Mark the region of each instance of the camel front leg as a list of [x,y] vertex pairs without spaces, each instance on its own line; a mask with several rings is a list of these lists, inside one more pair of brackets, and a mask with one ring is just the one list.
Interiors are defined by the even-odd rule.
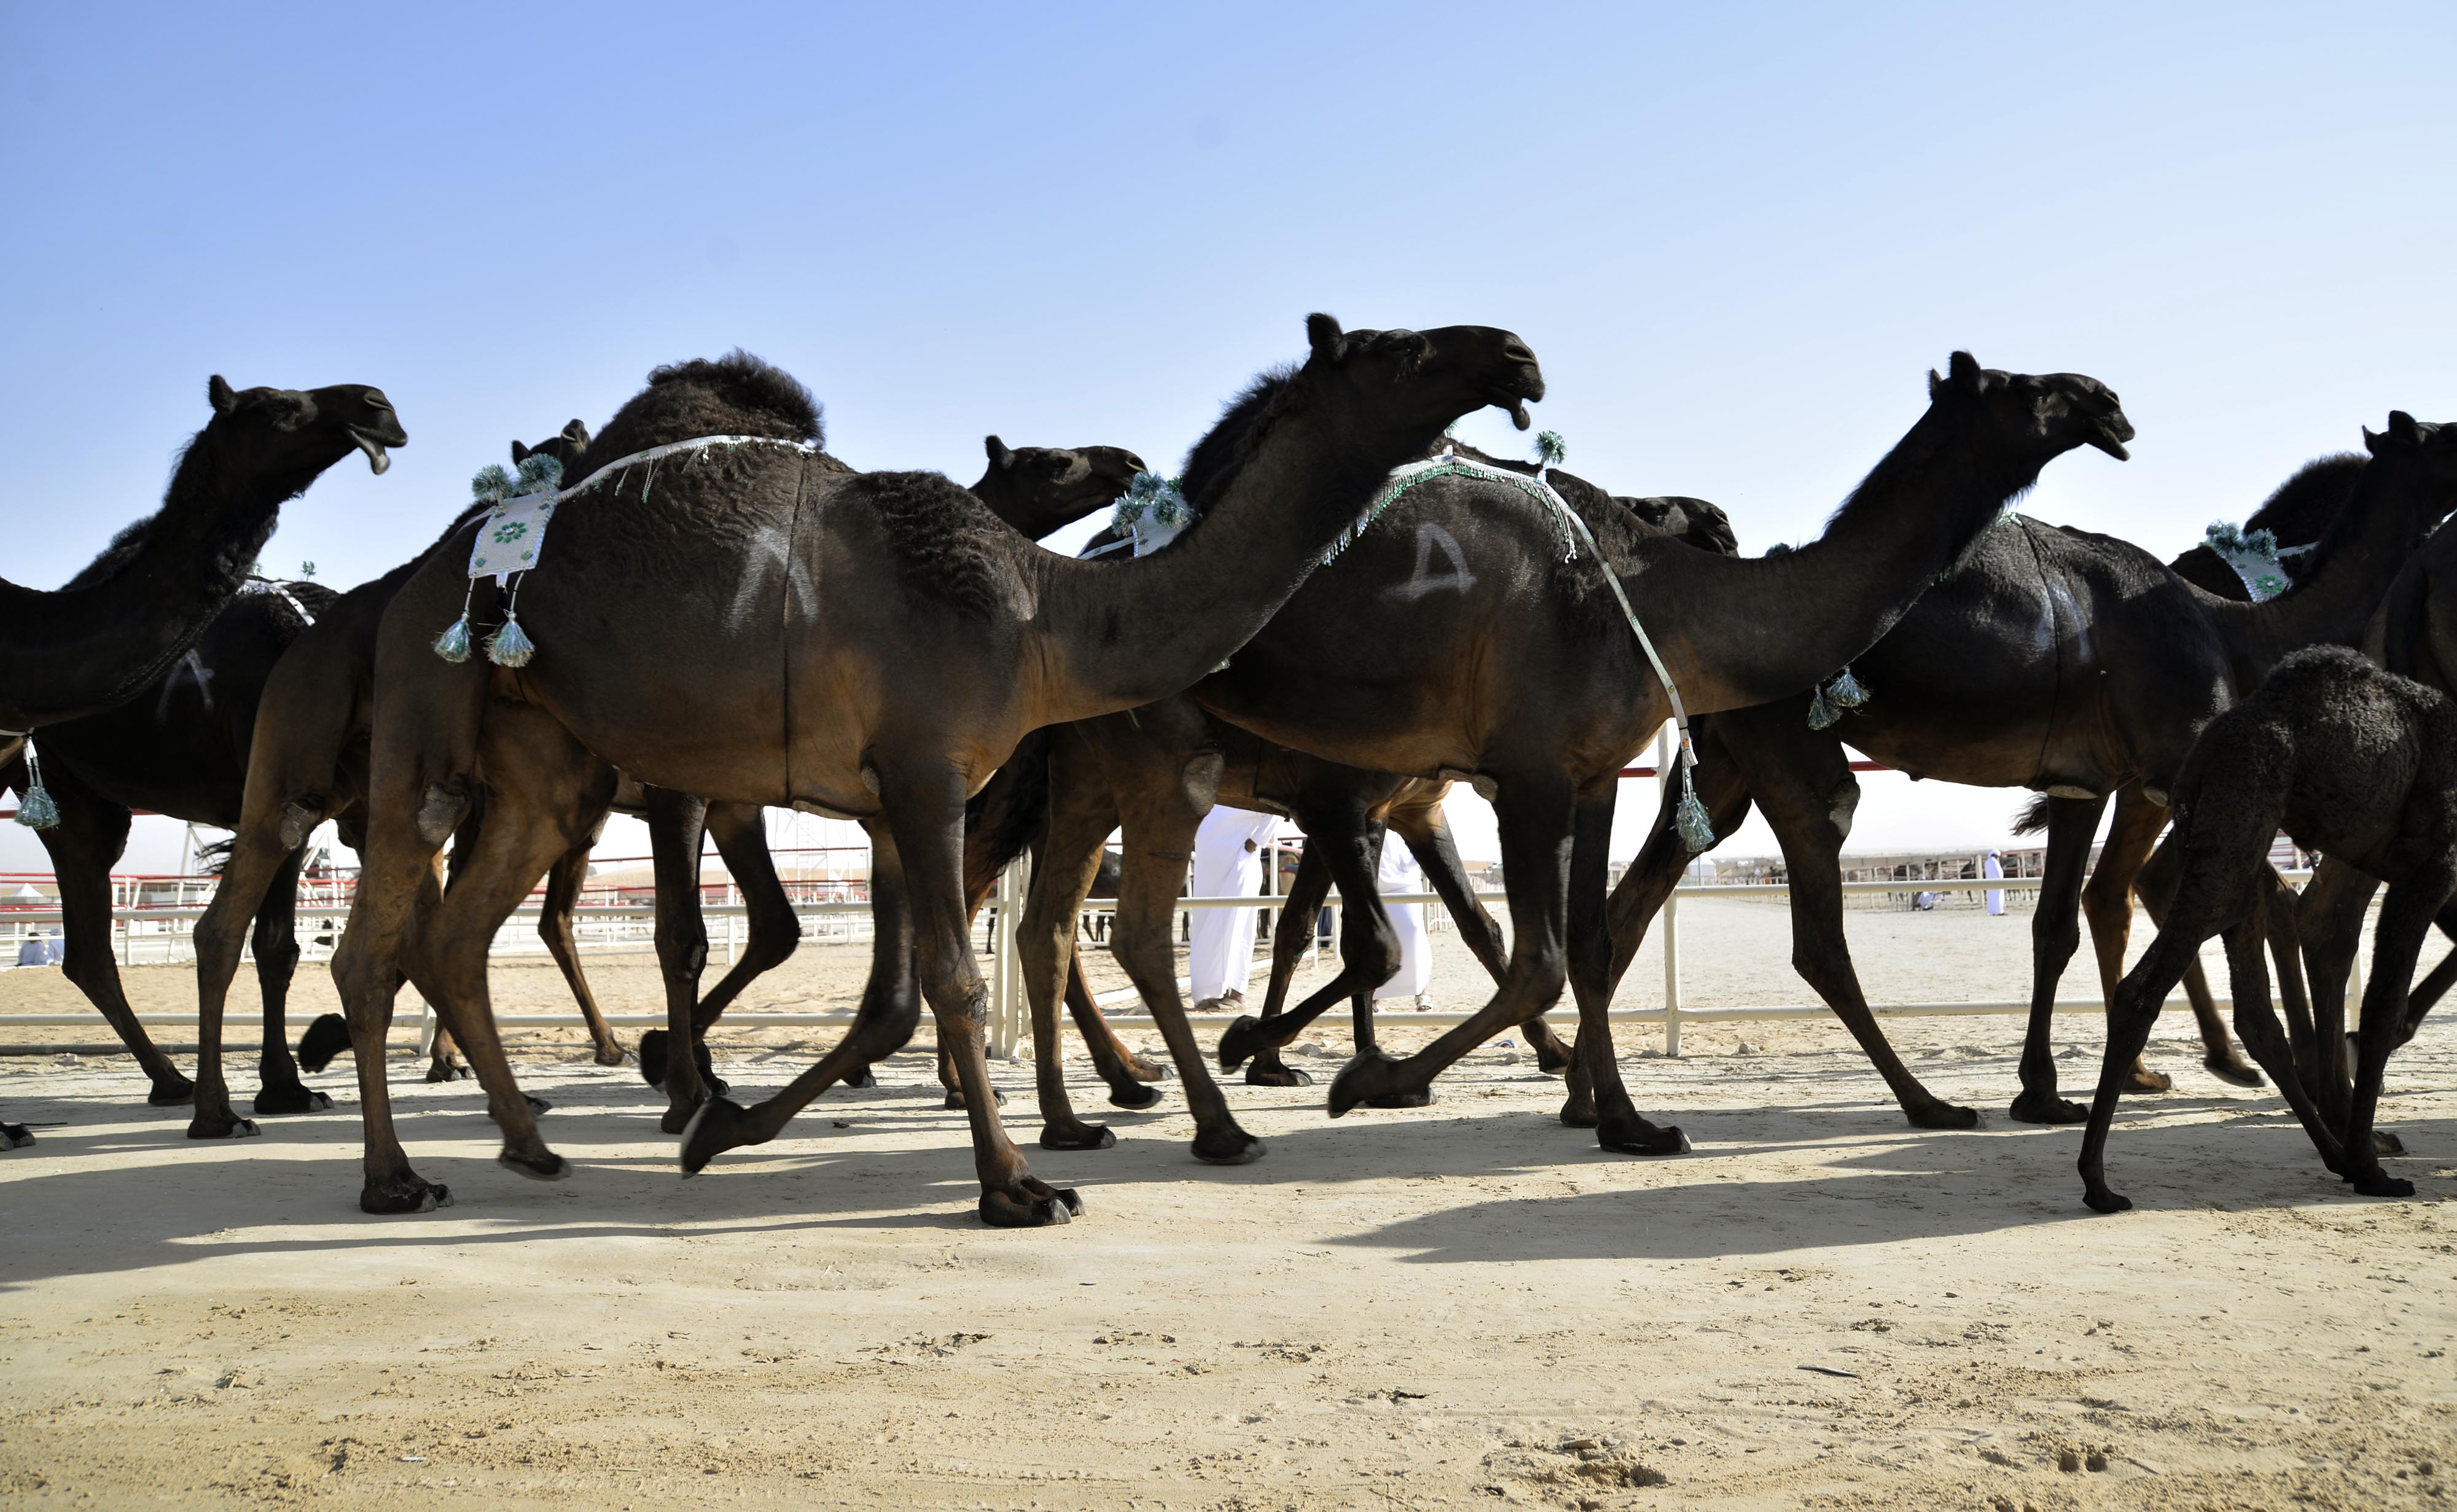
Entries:
[[1073,785],[1053,794],[1052,809],[1019,923],[1019,945],[1033,1030],[1037,1095],[1043,1120],[1040,1145],[1050,1150],[1097,1150],[1114,1147],[1116,1136],[1106,1126],[1084,1121],[1075,1114],[1064,1082],[1059,1007],[1074,957],[1075,926],[1084,900],[1098,872],[1105,838],[1116,820],[1113,807],[1084,791],[1085,785]]
[[2079,910],[2089,849],[2108,800],[2103,796],[2085,799],[2049,797],[2046,868],[2033,920],[2034,980],[2018,1074],[2022,1089],[2009,1109],[2013,1120],[2037,1124],[2068,1124],[2085,1121],[2088,1110],[2059,1095],[2054,1059],[2053,1018],[2054,999],[2063,972],[2079,942]]
[[[1442,811],[1435,807],[1427,824],[1394,813],[1390,827],[1408,846],[1432,889],[1440,897],[1460,938],[1497,986],[1507,970],[1507,945],[1498,922],[1476,895]],[[1573,1062],[1572,1046],[1561,1040],[1542,1014],[1523,1026],[1539,1073],[1548,1075],[1566,1075]]]
[[2370,975],[2365,987],[2351,1107],[2341,1139],[2343,1154],[2343,1174],[2358,1192],[2370,1196],[2404,1197],[2414,1194],[2411,1180],[2388,1176],[2382,1168],[2372,1131],[2386,1061],[2400,1041],[2406,1020],[2406,1001],[2422,946],[2435,918],[2457,889],[2457,871],[2445,867],[2400,881],[2388,889],[2376,934]]
[[1582,1081],[1593,1091],[1598,1143],[1607,1151],[1643,1154],[1686,1153],[1692,1146],[1678,1126],[1654,1126],[1638,1113],[1622,1081],[1609,1023],[1613,943],[1608,921],[1606,884],[1618,777],[1601,781],[1580,797],[1575,813],[1569,884],[1566,939],[1567,974],[1580,1018],[1576,1049]]
[[987,991],[972,957],[962,873],[963,812],[967,783],[939,757],[923,752],[900,760],[882,752],[878,758],[882,809],[904,867],[924,994],[937,1020],[941,1044],[951,1054],[963,1092],[981,1193],[978,1209],[983,1221],[994,1227],[1029,1227],[1067,1221],[1083,1211],[1082,1199],[1072,1189],[1056,1189],[1031,1175],[1025,1159],[1002,1128],[990,1082],[984,1034]]
[[1083,971],[1081,941],[1070,942],[1064,1002],[1098,1073],[1109,1089],[1108,1100],[1113,1106],[1132,1111],[1149,1108],[1160,1101],[1161,1092],[1148,1084],[1168,1078],[1168,1068],[1151,1063],[1125,1046],[1092,996]]
[[595,1064],[608,1067],[621,1066],[625,1058],[624,1047],[606,1020],[584,971],[577,951],[572,915],[588,871],[590,855],[604,828],[603,815],[587,836],[557,860],[549,870],[539,921],[539,935],[558,967],[577,1003],[593,1044]]
[[[669,1016],[663,1064],[669,1105],[659,1123],[664,1133],[681,1134],[705,1096],[716,1094],[714,1087],[703,1078],[694,1022],[699,982],[707,958],[707,935],[700,892],[706,801],[699,796],[649,787],[646,814],[651,837],[656,902],[655,944]],[[674,1054],[676,1047],[690,1048],[690,1053]]]
[[[254,950],[261,997],[262,1026],[258,1065],[259,1088],[253,1100],[253,1111],[260,1114],[288,1114],[328,1110],[332,1105],[329,1095],[304,1087],[286,1040],[286,997],[300,954],[296,932],[298,877],[305,860],[304,848],[292,851],[279,869],[258,911],[254,930]],[[218,1034],[203,1037],[203,1052],[220,1055]]]
[[416,811],[467,804],[465,780],[382,782],[389,774],[380,764],[367,824],[367,843],[346,926],[330,966],[343,1006],[359,1089],[363,1133],[361,1212],[381,1215],[428,1212],[452,1203],[449,1188],[416,1175],[393,1128],[384,1051],[401,977],[399,966],[407,924],[414,913],[431,913],[442,901],[436,865],[444,834],[429,839],[415,820]]
[[1331,888],[1331,869],[1311,843],[1300,853],[1299,864],[1273,925],[1271,970],[1260,1016],[1244,1016],[1224,1032],[1220,1048],[1222,1070],[1233,1070],[1240,1057],[1250,1056],[1246,1077],[1248,1085],[1288,1087],[1311,1085],[1311,1073],[1286,1065],[1279,1052],[1286,1042],[1279,1022],[1298,964],[1311,950],[1323,906]]

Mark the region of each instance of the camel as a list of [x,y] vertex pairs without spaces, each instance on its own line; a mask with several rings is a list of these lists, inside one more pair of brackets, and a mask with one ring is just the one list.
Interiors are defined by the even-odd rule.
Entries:
[[[237,596],[165,674],[125,705],[46,728],[42,738],[42,766],[60,823],[38,833],[52,859],[65,921],[65,973],[97,1008],[152,1082],[149,1103],[170,1107],[194,1101],[195,1086],[152,1041],[126,999],[111,946],[111,869],[124,849],[134,810],[142,809],[204,826],[229,828],[238,824],[249,746],[266,678],[286,648],[340,596],[312,582],[288,582]],[[258,1097],[258,1112],[295,1113],[330,1105],[299,1085],[278,1031],[278,1009],[299,953],[294,931],[295,887],[283,887],[255,923],[256,953],[273,1032],[265,1041],[266,1092]],[[23,787],[21,758],[0,767],[0,781]]]
[[406,435],[381,389],[341,384],[303,392],[261,387],[239,391],[216,374],[207,385],[214,417],[185,448],[157,513],[124,529],[96,560],[60,589],[46,592],[0,581],[0,755],[13,754],[17,736],[123,703],[166,672],[241,587],[284,502],[303,492],[320,474],[355,449],[379,475],[389,466],[388,448],[406,444]]
[[[440,662],[428,645],[471,593],[449,550],[431,559],[394,600],[379,642],[367,862],[334,971],[350,1019],[366,1128],[362,1212],[424,1212],[450,1195],[416,1175],[392,1128],[381,1047],[401,970],[451,1013],[504,1134],[503,1165],[548,1180],[569,1170],[538,1135],[495,1033],[485,990],[485,941],[603,798],[605,761],[658,789],[728,802],[794,805],[877,821],[878,927],[918,946],[919,986],[959,1059],[984,1220],[998,1227],[1062,1223],[1082,1211],[1081,1197],[1037,1179],[1001,1125],[988,1080],[980,1016],[984,993],[964,934],[961,868],[963,804],[1031,728],[1141,705],[1177,691],[1235,652],[1313,571],[1393,465],[1419,453],[1456,418],[1491,402],[1523,424],[1543,379],[1525,342],[1492,327],[1350,332],[1316,315],[1304,366],[1269,381],[1267,410],[1241,428],[1239,478],[1171,550],[1124,562],[1082,562],[1041,550],[937,474],[856,473],[822,453],[778,442],[712,446],[651,475],[608,474],[558,511],[542,567],[522,580],[518,613],[537,651],[520,669]],[[830,1078],[878,1057],[862,1037],[908,1036],[919,1004],[899,992],[814,1070]],[[438,892],[433,863],[484,781],[489,819],[450,891]],[[752,1113],[712,1098],[685,1137],[719,1127],[718,1148],[765,1137]],[[628,453],[627,422],[655,418],[655,383],[599,435],[596,452]],[[696,1092],[693,1057],[668,1054],[668,1083]],[[671,1032],[688,1042],[691,1004],[675,998]],[[471,610],[480,623],[505,611],[483,590]],[[711,415],[708,435],[748,435],[726,416]]]
[[[1513,948],[1500,992],[1476,1016],[1406,1061],[1361,1053],[1332,1083],[1329,1111],[1422,1102],[1435,1074],[1462,1052],[1546,1009],[1569,979],[1580,1012],[1580,1060],[1604,1107],[1593,1122],[1603,1148],[1648,1154],[1686,1149],[1684,1135],[1641,1118],[1622,1087],[1604,1018],[1603,854],[1621,766],[1672,710],[1593,559],[1600,549],[1642,612],[1690,708],[1728,708],[1808,686],[1883,632],[2051,459],[2088,443],[2120,457],[2132,432],[2113,393],[2087,377],[2008,375],[1957,352],[1946,376],[1930,375],[1930,409],[1838,512],[1824,541],[1783,559],[1745,562],[1701,551],[1646,527],[1597,490],[1568,481],[1583,536],[1510,483],[1446,476],[1413,490],[1367,527],[1192,697],[1061,730],[1062,746],[1112,770],[1171,752],[1180,762],[1177,796],[1149,782],[1110,782],[1109,791],[1155,796],[1151,809],[1129,813],[1114,947],[1167,1038],[1197,1122],[1196,1157],[1232,1163],[1260,1152],[1228,1113],[1186,1027],[1168,949],[1171,908],[1199,815],[1225,784],[1248,790],[1196,721],[1198,710],[1279,746],[1365,772],[1471,780],[1497,804],[1513,927]],[[1050,835],[1021,931],[1046,1103],[1063,1107],[1046,1063],[1076,909],[1111,821],[1101,785],[1059,776],[1053,757]],[[1196,446],[1186,468],[1186,492],[1199,508],[1241,483],[1242,435],[1272,400],[1266,386]],[[1327,855],[1348,898],[1374,894],[1361,846]],[[1565,561],[1564,540],[1609,541]],[[708,1154],[711,1142],[686,1140],[686,1164]],[[771,1105],[808,1091],[826,1062]],[[1351,813],[1337,832],[1363,834],[1366,821]]]
[[[2261,604],[2221,600],[2190,585],[2147,553],[2120,541],[2013,517],[1853,667],[1874,697],[1827,730],[1810,729],[1806,699],[1714,715],[1701,748],[1723,758],[1702,797],[1726,836],[1756,801],[1784,845],[1791,880],[1796,968],[1852,1031],[1916,1125],[1931,1117],[1869,1011],[1844,939],[1838,857],[1858,795],[1842,742],[1915,777],[2042,790],[2049,806],[2048,873],[2034,921],[2034,982],[2013,1118],[2035,1122],[2080,1122],[2087,1111],[2056,1095],[2050,1019],[2057,979],[2078,942],[2077,912],[2090,844],[2110,794],[2134,786],[2147,801],[2101,851],[2093,926],[2106,931],[2105,900],[2122,898],[2156,837],[2162,796],[2201,722],[2257,683],[2282,657],[2303,644],[2355,641],[2413,544],[2451,504],[2451,491],[2416,468],[2380,465],[2369,461],[2291,591]],[[1613,898],[1617,979],[1689,858],[1663,816]],[[2307,487],[2339,488],[2352,465],[2335,458],[2307,467],[2326,475]],[[2038,627],[2057,627],[2043,648]]]
[[[2370,1135],[2386,1060],[2407,1025],[2407,992],[2423,939],[2457,889],[2457,705],[2442,692],[2385,670],[2351,648],[2320,645],[2285,658],[2256,692],[2208,723],[2173,787],[2174,842],[2183,859],[2169,915],[2149,949],[2117,988],[2103,1064],[2078,1162],[2087,1206],[2105,1215],[2133,1206],[2104,1179],[2104,1149],[2127,1066],[2145,1042],[2162,1001],[2204,939],[2224,933],[2240,1034],[2286,1097],[2327,1166],[2365,1196],[2411,1196],[2412,1182],[2385,1175]],[[2282,828],[2299,843],[2344,859],[2388,886],[2364,997],[2361,1044],[2351,1102],[2343,1120],[2331,1121],[2303,1087],[2291,1044],[2269,1003],[2262,916],[2278,897],[2265,854]]]
[[[384,608],[418,562],[414,561],[333,601],[261,686],[268,713],[258,722],[253,698],[245,707],[258,742],[237,770],[261,773],[252,798],[242,786],[223,805],[237,817],[205,821],[236,829],[221,884],[196,930],[200,1004],[211,1032],[202,1036],[217,1065],[218,1028],[248,917],[254,914],[266,1024],[256,1113],[275,1114],[329,1106],[329,1099],[299,1083],[298,1066],[320,1073],[350,1041],[339,1014],[320,1015],[300,1038],[296,1064],[282,1045],[286,971],[267,966],[266,920],[288,917],[306,836],[323,817],[339,821],[346,843],[360,848],[375,641]],[[1009,448],[989,438],[991,466],[977,487],[1018,519],[1045,521],[1073,506],[1077,517],[1115,497],[1141,463],[1131,453],[1113,448]],[[575,996],[600,1065],[620,1066],[626,1056],[581,969],[571,920],[595,836],[594,828],[550,869],[538,931]],[[770,864],[755,805],[748,812],[748,828],[718,828],[720,844],[754,907],[750,954],[776,951],[774,924],[780,909],[788,942],[798,942],[798,924]],[[552,456],[575,482],[591,437],[577,419],[537,446],[510,443],[515,465],[533,454]],[[231,1113],[224,1093],[191,1125],[193,1138],[254,1134],[254,1124]],[[459,1075],[448,1028],[436,1034],[427,1079],[440,1082]],[[616,805],[637,813],[646,804],[636,784],[627,784]],[[468,523],[476,509],[465,512],[454,528]],[[295,961],[295,945],[276,956]]]

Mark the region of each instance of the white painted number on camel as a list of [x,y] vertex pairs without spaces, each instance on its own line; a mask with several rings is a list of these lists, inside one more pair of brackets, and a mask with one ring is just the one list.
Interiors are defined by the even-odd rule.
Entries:
[[[1440,591],[1467,592],[1476,581],[1467,568],[1463,552],[1455,537],[1436,521],[1425,521],[1417,525],[1415,563],[1410,581],[1384,590],[1387,597],[1413,603]],[[1435,560],[1437,552],[1444,563],[1437,570]]]

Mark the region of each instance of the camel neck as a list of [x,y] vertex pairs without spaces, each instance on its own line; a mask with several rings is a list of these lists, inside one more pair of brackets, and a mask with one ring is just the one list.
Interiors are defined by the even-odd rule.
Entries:
[[[2048,457],[2004,456],[1934,406],[1852,492],[1818,541],[1775,557],[1724,558],[1665,539],[1647,542],[1640,567],[1621,579],[1642,622],[1649,624],[1692,713],[1754,705],[1798,693],[1832,674],[1884,636],[1928,587],[1952,569],[1980,533],[1993,526],[2008,502],[2031,486]],[[1653,571],[1677,553],[1680,572]]]
[[274,526],[279,504],[313,479],[251,479],[232,465],[210,426],[191,443],[155,515],[138,523],[62,589],[45,592],[0,582],[0,728],[54,723],[109,705],[148,683],[187,648],[240,586]]
[[1043,552],[1035,558],[1041,628],[1049,655],[1052,705],[1074,710],[1055,718],[1076,719],[1152,702],[1188,687],[1242,647],[1304,583],[1346,528],[1351,526],[1394,466],[1421,455],[1439,432],[1439,421],[1394,429],[1382,438],[1333,437],[1314,415],[1299,412],[1282,416],[1244,465],[1210,499],[1201,517],[1161,550],[1141,558],[1119,556],[1081,561]]
[[2421,460],[2392,450],[2364,465],[2340,514],[2313,550],[2309,564],[2286,593],[2259,604],[2214,599],[2217,621],[2226,634],[2241,687],[2257,686],[2277,663],[2295,650],[2314,644],[2359,645],[2375,612],[2421,540],[2450,501],[2433,497]]

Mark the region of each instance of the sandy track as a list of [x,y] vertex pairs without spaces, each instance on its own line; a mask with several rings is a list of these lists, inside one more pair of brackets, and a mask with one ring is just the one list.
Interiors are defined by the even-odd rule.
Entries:
[[[128,1062],[8,1065],[0,1107],[60,1125],[0,1163],[0,1498],[39,1506],[311,1501],[361,1505],[647,1505],[747,1499],[794,1504],[1233,1508],[1400,1505],[2244,1507],[2428,1505],[2456,1472],[2457,1032],[2435,1026],[2395,1065],[2385,1119],[2406,1137],[2416,1200],[2363,1202],[2324,1176],[2273,1095],[2215,1086],[2171,1018],[2154,1051],[2180,1092],[2129,1104],[2111,1167],[2142,1210],[2113,1219],[2083,1212],[2071,1164],[2078,1134],[2009,1125],[2011,1021],[1897,1025],[1921,1074],[1992,1114],[1977,1134],[1910,1132],[1837,1030],[1779,1026],[1786,1051],[1627,1061],[1641,1105],[1686,1126],[1698,1153],[1663,1162],[1608,1156],[1553,1120],[1559,1087],[1499,1051],[1471,1056],[1431,1110],[1323,1118],[1317,1091],[1232,1090],[1269,1157],[1233,1172],[1194,1166],[1175,1089],[1158,1114],[1116,1114],[1117,1150],[1039,1156],[1041,1174],[1083,1188],[1089,1213],[1069,1228],[1010,1235],[977,1228],[960,1117],[940,1109],[923,1059],[898,1056],[877,1090],[825,1097],[789,1136],[681,1182],[637,1077],[532,1052],[524,1081],[558,1103],[548,1134],[582,1169],[564,1185],[535,1186],[502,1172],[475,1088],[404,1085],[403,1130],[424,1174],[452,1183],[460,1204],[423,1219],[357,1216],[354,1110],[276,1122],[247,1143],[188,1144],[181,1113],[148,1110]],[[750,1089],[782,1082],[799,1052],[730,1056],[724,1073]],[[1020,1136],[1034,1132],[1022,1068],[1001,1068]]]

